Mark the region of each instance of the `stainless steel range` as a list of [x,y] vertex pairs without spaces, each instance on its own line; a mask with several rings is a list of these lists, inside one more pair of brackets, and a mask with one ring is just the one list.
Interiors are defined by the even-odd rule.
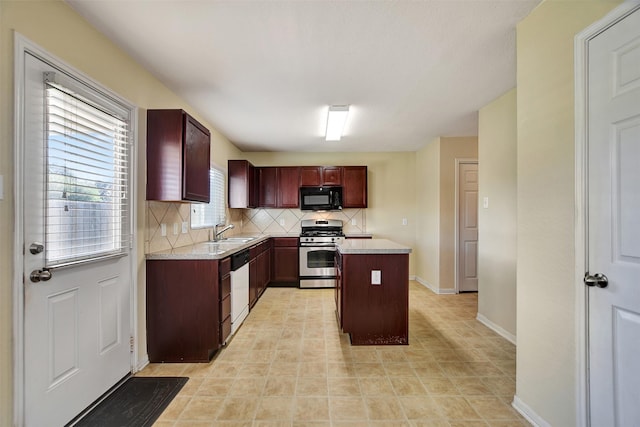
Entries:
[[335,287],[336,281],[336,273],[335,258],[336,244],[344,242],[344,235],[342,229],[342,221],[338,220],[302,220],[301,224],[302,228],[300,236],[299,261],[300,288],[328,288]]

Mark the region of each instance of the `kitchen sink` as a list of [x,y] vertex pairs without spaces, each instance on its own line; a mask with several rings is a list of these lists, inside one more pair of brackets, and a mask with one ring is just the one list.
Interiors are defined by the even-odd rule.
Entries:
[[238,243],[246,243],[256,239],[254,238],[256,237],[229,237],[222,239],[221,242]]

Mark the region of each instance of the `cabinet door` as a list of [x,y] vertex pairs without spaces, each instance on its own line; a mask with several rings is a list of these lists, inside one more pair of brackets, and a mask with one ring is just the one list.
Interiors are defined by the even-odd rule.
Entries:
[[261,167],[258,169],[259,173],[259,193],[260,207],[269,207],[273,208],[277,207],[278,178],[278,168],[272,167]]
[[209,177],[210,161],[210,140],[209,131],[189,115],[184,113],[183,171],[182,194],[184,200],[204,202],[209,204],[210,198],[210,181]]
[[150,362],[208,362],[219,345],[219,311],[218,262],[206,260],[148,260],[146,264],[147,284],[146,299],[147,345]]
[[343,208],[367,208],[367,166],[348,166],[343,168]]
[[255,189],[255,168],[251,163],[245,160],[228,160],[228,202],[230,208],[251,208],[256,207]]
[[257,300],[259,293],[259,283],[260,277],[258,267],[258,262],[257,257],[250,260],[249,265],[249,305],[251,309],[254,306]]
[[299,207],[299,180],[300,172],[299,167],[278,167],[278,188],[277,207],[284,208],[295,208]]
[[298,238],[273,238],[273,252],[271,278],[272,282],[280,282],[297,283],[299,280]]
[[300,186],[318,186],[322,185],[322,168],[315,166],[304,166],[300,168]]
[[325,166],[322,170],[322,185],[329,186],[338,186],[342,185],[343,181],[342,175],[343,175],[343,167]]

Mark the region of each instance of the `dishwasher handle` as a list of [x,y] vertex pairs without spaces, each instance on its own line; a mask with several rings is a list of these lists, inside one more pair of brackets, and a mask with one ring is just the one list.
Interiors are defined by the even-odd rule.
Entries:
[[250,253],[248,249],[247,249],[231,255],[231,271],[235,271],[248,263],[250,259]]

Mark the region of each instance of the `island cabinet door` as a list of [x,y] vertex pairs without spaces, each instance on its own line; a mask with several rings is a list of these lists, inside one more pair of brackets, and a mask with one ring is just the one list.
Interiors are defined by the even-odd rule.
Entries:
[[[342,254],[342,330],[351,334],[351,344],[358,345],[408,344],[408,276],[409,258],[408,254]],[[379,272],[380,281],[373,280],[374,272]]]

